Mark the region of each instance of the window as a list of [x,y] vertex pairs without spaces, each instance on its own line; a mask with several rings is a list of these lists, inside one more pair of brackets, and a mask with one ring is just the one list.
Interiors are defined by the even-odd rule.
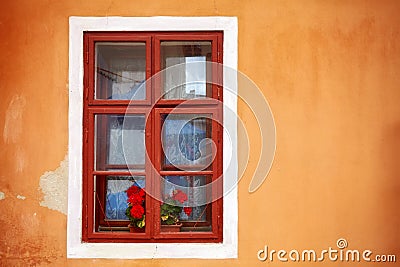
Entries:
[[[145,259],[156,258],[197,258],[214,259],[237,258],[238,244],[238,204],[236,183],[238,178],[237,169],[237,124],[235,116],[226,116],[230,112],[237,113],[237,79],[235,72],[237,65],[237,18],[233,17],[70,17],[69,24],[69,143],[69,173],[68,196],[67,237],[67,258]],[[83,198],[87,192],[83,190],[83,173],[87,171],[87,166],[83,164],[83,149],[85,132],[83,128],[84,119],[82,110],[86,100],[84,85],[84,67],[86,60],[86,52],[84,48],[83,36],[87,32],[109,33],[113,32],[124,33],[129,32],[156,33],[169,32],[191,32],[218,31],[223,33],[223,52],[220,56],[224,64],[222,93],[223,97],[223,138],[222,142],[223,184],[222,229],[223,233],[221,242],[203,242],[199,243],[192,238],[183,244],[180,239],[173,243],[156,240],[149,242],[138,240],[125,242],[120,239],[114,240],[120,244],[98,239],[92,242],[83,241],[86,221],[82,215],[86,208],[83,204]],[[144,91],[141,91],[143,96],[139,98],[139,94],[135,94],[137,109],[145,107]],[[112,187],[119,182],[121,174],[114,177],[109,177],[110,182],[107,186]],[[119,105],[124,100],[115,98],[110,106],[119,107],[123,110]],[[126,119],[124,129],[137,130],[137,126],[129,126]],[[132,114],[132,121],[138,121],[138,110]],[[99,96],[91,100],[98,103],[102,101]],[[117,155],[112,163],[119,163]],[[108,129],[117,129],[118,123]],[[103,111],[94,115],[107,115]],[[166,117],[160,117],[163,124]],[[121,122],[115,118],[116,123]],[[140,40],[131,40],[137,42]]]
[[[84,91],[85,99],[83,107],[83,207],[83,242],[221,242],[223,237],[222,158],[222,119],[223,113],[221,83],[221,66],[209,62],[222,63],[222,32],[208,32],[84,32]],[[126,214],[129,189],[143,188],[145,195],[141,201],[135,201]],[[128,228],[129,216],[138,217],[132,227]],[[177,193],[182,197],[177,202]]]

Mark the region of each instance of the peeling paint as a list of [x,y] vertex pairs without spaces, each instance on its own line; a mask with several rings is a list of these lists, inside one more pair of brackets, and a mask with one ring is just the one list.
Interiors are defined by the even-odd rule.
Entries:
[[5,144],[12,143],[17,143],[18,138],[22,132],[22,117],[24,109],[26,104],[26,100],[24,96],[20,95],[14,95],[10,102],[6,112],[5,118],[5,122],[3,132],[3,139]]
[[66,215],[67,213],[68,175],[68,156],[67,154],[62,162],[61,160],[60,166],[55,170],[46,172],[40,177],[39,188],[43,193],[43,201],[39,202],[41,206],[58,211]]
[[0,200],[6,199],[5,198],[5,193],[4,192],[0,192]]
[[26,198],[26,197],[21,195],[17,195],[16,198],[21,200],[25,200]]

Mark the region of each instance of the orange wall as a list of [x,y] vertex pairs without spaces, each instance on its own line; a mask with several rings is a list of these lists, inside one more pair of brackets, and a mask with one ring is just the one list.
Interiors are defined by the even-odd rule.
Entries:
[[[0,91],[0,152],[0,190],[5,198],[0,201],[0,265],[9,266],[45,265],[64,266],[205,266],[337,266],[345,263],[299,263],[259,262],[255,253],[266,245],[273,249],[310,249],[321,250],[336,246],[336,240],[341,237],[346,238],[350,249],[368,249],[381,254],[395,254],[400,262],[400,213],[397,206],[400,201],[400,15],[400,1],[296,1],[220,1],[133,1],[129,0],[53,1],[12,0],[4,2],[0,11]],[[239,184],[239,258],[235,260],[143,260],[139,261],[83,260],[66,260],[66,214],[40,205],[44,197],[39,183],[46,172],[56,170],[67,153],[68,141],[68,16],[114,16],[237,16],[239,25],[239,69],[255,81],[268,99],[275,118],[277,133],[277,149],[274,164],[266,181],[259,190],[251,194],[247,192],[252,170],[256,166],[257,158],[252,156],[246,173]],[[250,131],[256,127],[253,117],[243,103],[239,103],[239,114]],[[259,137],[251,135],[251,145],[256,156]],[[244,143],[242,134],[238,144]],[[365,266],[360,263],[347,266]]]

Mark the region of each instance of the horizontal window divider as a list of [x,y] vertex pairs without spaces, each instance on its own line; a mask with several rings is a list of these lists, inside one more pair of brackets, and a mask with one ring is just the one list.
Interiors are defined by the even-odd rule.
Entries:
[[162,169],[162,171],[183,171],[181,170],[190,171],[208,171],[208,166],[203,164],[203,165],[198,164],[196,165],[185,165],[181,164],[183,165],[164,165]]
[[200,114],[202,115],[215,114],[219,111],[213,107],[193,105],[189,110],[189,108],[178,106],[180,107],[170,107],[164,106],[155,108],[157,115],[162,114]]
[[115,220],[111,219],[104,219],[105,222],[113,222],[122,223],[129,222],[129,220],[128,219],[124,220],[120,219]]
[[133,170],[143,170],[145,169],[145,165],[143,164],[130,164],[128,165],[124,164],[107,164],[106,163],[105,168],[107,171],[114,170],[121,170],[123,171],[128,170],[126,171]]
[[186,107],[202,105],[212,106],[216,106],[220,104],[220,103],[215,100],[205,100],[195,99],[177,100],[173,100],[161,99],[155,104],[165,106],[171,105],[177,106],[175,105],[180,105],[180,107],[184,106]]
[[126,113],[130,115],[145,115],[149,113],[150,109],[149,108],[141,107],[137,107],[119,106],[107,107],[92,106],[88,107],[89,114],[120,114],[122,115]]
[[100,225],[99,228],[99,232],[104,232],[108,233],[112,232],[116,232],[120,231],[121,232],[125,232],[129,231],[129,227],[127,226],[129,223],[129,221],[127,221],[125,226],[104,226]]
[[146,176],[146,174],[143,170],[143,172],[118,171],[93,171],[92,174],[98,176]]
[[215,173],[212,171],[161,171],[159,172],[161,176],[190,176],[194,175],[198,176],[201,175],[212,175]]
[[181,105],[182,106],[194,106],[201,105],[216,106],[222,104],[215,99],[210,100],[192,99],[179,100],[167,99],[161,99],[154,104],[150,101],[136,100],[129,101],[131,100],[94,100],[88,103],[88,107],[103,106],[126,106],[130,107],[143,106],[160,106],[158,105],[166,106],[170,105],[171,106]]
[[145,106],[149,106],[151,105],[151,101],[137,100],[131,100],[133,101],[127,100],[113,100],[109,99],[111,100],[94,100],[89,102],[88,105],[91,106],[101,106],[99,105],[106,106],[118,106],[116,105],[123,106],[135,105]]

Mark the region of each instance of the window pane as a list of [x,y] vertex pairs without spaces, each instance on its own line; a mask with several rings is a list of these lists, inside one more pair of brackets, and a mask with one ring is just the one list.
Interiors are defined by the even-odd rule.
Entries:
[[144,115],[114,115],[109,114],[105,115],[96,115],[95,126],[96,130],[95,141],[96,170],[118,170],[125,169],[138,170],[136,171],[144,170],[145,158],[145,140],[144,136],[145,132],[145,119]]
[[96,54],[96,74],[95,95],[96,99],[128,100],[132,99],[139,100],[144,100],[146,97],[146,92],[144,82],[146,79],[146,47],[144,42],[99,42],[95,44]]
[[[161,219],[161,224],[174,224],[174,220],[178,219],[178,223],[182,223],[183,225],[180,231],[211,231],[211,213],[210,192],[207,187],[203,187],[210,181],[211,177],[207,176],[165,176],[162,187],[162,199],[160,219]],[[175,211],[172,215],[173,219],[168,213],[168,211]],[[176,218],[173,217],[175,213]]]
[[211,139],[212,127],[211,114],[169,114],[164,116],[163,121],[162,140],[163,152],[164,150],[163,170],[172,170],[177,168],[181,170],[204,170],[209,168],[213,160],[213,143]]
[[[106,196],[105,211],[106,219],[113,220],[128,220],[128,219],[125,213],[128,206],[128,199],[126,190],[128,190],[133,184],[145,189],[145,178],[140,176],[131,177],[127,176],[107,176],[106,181]],[[142,205],[144,209],[146,205]]]
[[[204,96],[211,97],[211,84],[207,84],[207,77],[210,78],[211,72],[209,65],[206,64],[207,61],[211,61],[211,42],[207,41],[180,42],[174,41],[163,41],[161,44],[161,68],[166,69],[163,75],[163,99],[188,99],[206,97]],[[186,64],[173,68],[169,68],[169,67],[181,64]]]

